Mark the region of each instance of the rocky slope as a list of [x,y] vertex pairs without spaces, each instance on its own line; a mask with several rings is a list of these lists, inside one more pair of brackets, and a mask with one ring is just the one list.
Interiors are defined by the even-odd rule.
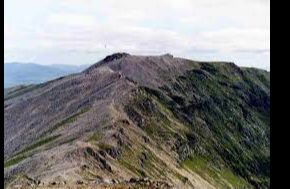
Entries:
[[16,186],[20,187],[59,188],[103,188],[107,187],[118,188],[269,188],[270,160],[269,148],[270,122],[269,118],[270,108],[270,74],[265,71],[247,68],[240,68],[232,63],[214,62],[208,63],[176,58],[168,54],[161,56],[135,56],[124,53],[118,53],[107,57],[81,73],[68,76],[39,85],[23,87],[9,95],[4,102],[5,115],[4,130],[5,186],[9,188]]

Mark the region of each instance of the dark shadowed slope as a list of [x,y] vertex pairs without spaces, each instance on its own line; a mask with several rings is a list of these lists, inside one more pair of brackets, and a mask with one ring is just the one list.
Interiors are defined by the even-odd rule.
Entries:
[[159,188],[232,188],[269,188],[269,145],[270,125],[269,121],[270,101],[270,77],[268,72],[254,69],[241,68],[231,63],[216,62],[212,63],[196,62],[167,55],[159,56],[135,56],[124,53],[118,53],[108,57],[79,74],[72,75],[26,89],[5,100],[5,141],[4,145],[5,157],[5,179],[7,187],[19,184],[26,186],[36,185],[45,187],[59,184],[63,187],[75,186],[79,184],[86,188],[117,184],[123,187],[133,185],[150,188],[159,184]]

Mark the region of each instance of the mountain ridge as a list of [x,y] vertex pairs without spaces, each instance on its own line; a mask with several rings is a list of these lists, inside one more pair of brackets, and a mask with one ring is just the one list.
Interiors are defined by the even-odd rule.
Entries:
[[89,185],[92,181],[109,184],[106,179],[118,180],[121,184],[133,177],[162,180],[177,188],[269,188],[269,137],[270,77],[268,72],[259,70],[240,68],[232,63],[213,63],[197,62],[180,58],[176,58],[169,54],[161,56],[140,56],[118,53],[109,56],[80,73],[57,79],[37,86],[32,89],[4,101],[5,120],[4,155],[6,165],[5,176],[8,187],[19,181],[14,175],[24,174],[47,186],[56,181],[64,187],[77,182]]

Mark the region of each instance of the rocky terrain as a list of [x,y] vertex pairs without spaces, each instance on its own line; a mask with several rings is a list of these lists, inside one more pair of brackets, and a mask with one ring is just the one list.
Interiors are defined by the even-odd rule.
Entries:
[[64,77],[38,85],[20,87],[6,93],[4,103],[4,161],[5,188],[193,188],[197,189],[206,188],[269,188],[270,160],[270,73],[265,71],[251,68],[241,68],[232,63],[218,62],[200,62],[174,57],[168,54],[161,56],[136,56],[123,53],[118,53],[109,56],[80,73]]

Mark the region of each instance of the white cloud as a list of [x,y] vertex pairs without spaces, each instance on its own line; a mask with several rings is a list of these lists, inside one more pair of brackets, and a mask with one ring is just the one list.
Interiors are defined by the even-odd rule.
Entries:
[[249,52],[270,51],[270,34],[269,30],[263,29],[244,29],[230,28],[221,30],[205,32],[201,33],[197,40],[198,42],[197,46],[204,49],[209,48],[215,49],[216,51],[227,52],[240,52],[247,51]]
[[95,25],[96,24],[96,20],[93,16],[80,14],[64,13],[59,13],[57,14],[53,14],[48,17],[48,23],[51,24],[59,25],[64,26],[83,27],[91,27]]
[[11,32],[9,31],[10,29],[7,23],[4,23],[4,36],[6,36]]
[[[47,62],[47,56],[42,55],[49,51],[50,55],[55,54],[54,59],[50,58],[50,63],[59,62],[89,63],[93,57],[97,58],[118,51],[124,51],[134,54],[162,54],[168,52],[178,56],[197,59],[204,58],[226,60],[235,60],[241,65],[250,65],[249,61],[252,57],[259,67],[269,67],[270,35],[270,8],[268,0],[149,0],[145,1],[123,0],[108,0],[104,1],[96,0],[65,0],[61,1],[51,0],[45,0],[45,7],[41,5],[40,1],[30,0],[25,6],[30,7],[31,11],[25,9],[26,16],[25,23],[20,15],[24,14],[23,10],[19,9],[19,14],[8,14],[7,11],[12,12],[15,8],[9,5],[5,12],[5,47],[10,53],[6,60],[14,60],[16,56],[11,54],[21,54],[23,61],[33,54],[37,54],[36,62]],[[24,53],[20,49],[27,49],[31,53]],[[11,28],[19,32],[11,32]],[[73,61],[71,52],[75,54]],[[74,62],[80,59],[84,62]],[[76,59],[78,55],[83,58]],[[85,58],[86,52],[89,58]],[[34,5],[38,8],[33,9]]]

